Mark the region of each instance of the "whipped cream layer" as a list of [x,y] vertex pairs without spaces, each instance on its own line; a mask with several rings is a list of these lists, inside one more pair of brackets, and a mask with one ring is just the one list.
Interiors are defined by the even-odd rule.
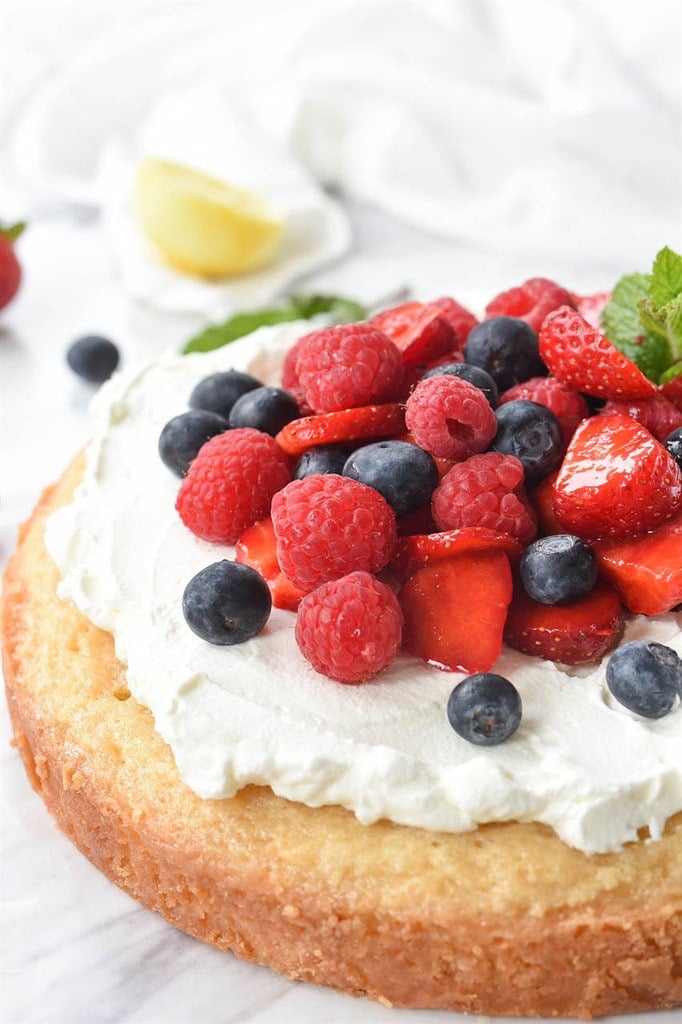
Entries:
[[[187,581],[204,566],[234,554],[233,549],[199,540],[182,524],[174,508],[179,482],[158,458],[158,436],[167,419],[185,410],[192,387],[208,374],[233,367],[276,385],[284,353],[311,325],[299,323],[261,330],[214,353],[166,357],[134,374],[117,376],[100,391],[93,406],[93,432],[84,479],[72,504],[50,518],[46,540],[62,576],[58,595],[73,602],[92,622],[114,634],[117,655],[127,664],[130,693],[153,713],[157,729],[171,747],[182,779],[202,798],[226,798],[248,783],[268,785],[278,795],[313,806],[340,803],[367,825],[382,818],[427,829],[460,832],[490,821],[536,821],[550,825],[565,842],[589,853],[617,850],[645,827],[657,839],[668,817],[682,808],[682,710],[679,703],[663,720],[644,720],[630,713],[612,698],[605,685],[605,665],[567,669],[505,649],[494,669],[512,680],[523,698],[523,721],[515,736],[492,749],[473,746],[454,734],[445,716],[448,694],[462,676],[437,670],[403,654],[378,678],[362,686],[344,686],[316,673],[299,652],[294,637],[294,613],[274,609],[262,634],[236,647],[212,647],[193,634],[184,621],[180,600]],[[670,614],[648,619],[637,615],[628,622],[625,639],[648,638],[682,651],[681,616]]]

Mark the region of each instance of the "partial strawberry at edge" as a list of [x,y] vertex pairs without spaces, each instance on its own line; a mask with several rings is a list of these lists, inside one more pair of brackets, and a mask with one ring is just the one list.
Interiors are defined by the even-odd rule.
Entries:
[[296,611],[304,593],[283,574],[278,562],[276,552],[276,539],[271,518],[267,517],[247,528],[236,543],[235,561],[247,564],[256,570],[265,580],[270,591],[273,605],[281,609]]
[[652,616],[670,611],[682,602],[682,510],[675,518],[652,533],[631,539],[595,541],[592,546],[599,566],[600,575],[609,581],[619,593],[622,601],[631,612]]
[[372,318],[370,323],[389,337],[401,352],[404,369],[408,371],[416,367],[425,366],[456,347],[456,337],[450,324],[437,308],[416,302],[411,302],[379,313]]
[[432,301],[429,305],[438,309],[443,317],[449,322],[455,334],[456,344],[456,351],[462,352],[470,332],[479,322],[477,317],[451,297],[446,296]]

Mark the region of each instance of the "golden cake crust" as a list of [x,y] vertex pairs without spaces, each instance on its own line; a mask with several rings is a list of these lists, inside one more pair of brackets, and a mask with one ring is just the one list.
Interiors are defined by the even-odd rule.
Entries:
[[170,749],[154,730],[152,716],[128,694],[124,669],[114,654],[112,638],[56,596],[57,572],[42,543],[45,517],[69,499],[83,469],[78,459],[54,488],[47,489],[6,569],[3,593],[3,654],[8,700],[17,745],[32,783],[67,836],[112,881],[185,932],[296,979],[323,984],[399,1006],[432,1007],[492,1015],[592,1016],[682,1005],[682,813],[671,820],[659,842],[630,844],[620,853],[588,856],[564,844],[544,825],[512,823],[485,826],[460,836],[383,823],[365,826],[338,806],[312,809],[275,796],[268,788],[249,786],[232,799],[201,800],[180,781]]

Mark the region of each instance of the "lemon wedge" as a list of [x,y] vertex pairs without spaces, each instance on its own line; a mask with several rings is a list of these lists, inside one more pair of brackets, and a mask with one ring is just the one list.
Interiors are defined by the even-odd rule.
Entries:
[[164,261],[174,268],[195,275],[214,277],[240,274],[259,268],[271,260],[281,241],[285,228],[285,220],[276,214],[264,200],[249,191],[238,189],[186,166],[152,158],[141,161],[137,173],[134,200],[135,208],[142,230],[158,249]]

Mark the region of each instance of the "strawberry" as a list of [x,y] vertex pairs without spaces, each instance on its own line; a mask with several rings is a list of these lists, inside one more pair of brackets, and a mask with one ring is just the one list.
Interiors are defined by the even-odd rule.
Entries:
[[389,337],[401,352],[404,370],[410,370],[427,364],[455,348],[457,341],[452,326],[438,308],[416,302],[411,302],[382,312],[373,317],[370,323]]
[[429,305],[438,309],[440,313],[450,324],[454,331],[457,351],[462,351],[470,332],[477,324],[479,320],[470,312],[451,297],[446,296],[432,301]]
[[680,411],[682,411],[682,373],[663,384],[659,386],[659,392],[672,404]]
[[639,422],[660,441],[664,441],[672,431],[682,426],[682,413],[660,390],[648,398],[615,400],[609,400],[600,411],[600,415],[614,412],[618,412],[631,417]]
[[277,608],[296,611],[304,592],[294,585],[283,573],[278,562],[276,552],[276,539],[271,518],[267,516],[246,529],[237,542],[235,560],[249,565],[262,575],[269,588],[273,605]]
[[624,614],[618,595],[609,585],[599,581],[585,597],[571,604],[560,606],[545,605],[535,601],[527,595],[521,586],[516,587],[504,631],[504,639],[509,646],[526,654],[570,665],[594,662],[618,644],[624,628]]
[[24,229],[24,223],[18,223],[6,228],[0,227],[0,309],[4,308],[15,296],[21,283],[22,271],[14,249],[14,243]]
[[616,413],[592,417],[582,422],[573,437],[554,483],[552,494],[556,516],[565,529],[587,539],[606,537],[626,538],[656,529],[679,510],[682,493],[682,471],[665,447],[631,417]]
[[563,306],[548,315],[540,329],[539,342],[540,355],[554,377],[594,397],[603,398],[644,398],[656,392],[656,386],[622,353],[597,329],[589,324],[581,315],[569,306]]
[[504,624],[512,592],[512,578],[508,557],[503,550],[480,550],[459,554],[420,568],[405,582],[398,595],[404,617],[404,644],[408,651],[435,666],[449,671],[480,672],[490,670],[501,653]]
[[320,445],[350,441],[373,437],[388,437],[405,432],[404,407],[398,403],[387,403],[380,405],[372,405],[299,418],[286,425],[276,436],[275,440],[288,455],[297,457],[309,448]]
[[461,554],[494,549],[503,550],[513,562],[519,558],[523,550],[522,545],[510,535],[483,527],[467,527],[463,528],[427,534],[404,536],[399,539],[392,559],[389,566],[400,580],[405,580],[421,567]]
[[559,472],[555,471],[544,478],[537,484],[528,490],[529,503],[535,511],[537,518],[539,535],[543,536],[565,532],[564,527],[558,522],[554,508],[552,488]]
[[630,611],[647,615],[655,615],[669,611],[682,602],[682,511],[676,517],[652,533],[630,539],[597,541],[592,545],[600,570],[600,574],[616,588],[623,602]]

